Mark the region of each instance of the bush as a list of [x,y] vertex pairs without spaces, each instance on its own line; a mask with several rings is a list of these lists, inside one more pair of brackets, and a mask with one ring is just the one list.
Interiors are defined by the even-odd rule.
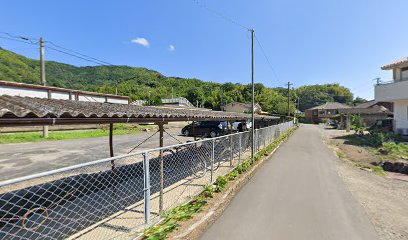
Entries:
[[221,192],[226,186],[228,182],[227,178],[223,176],[218,176],[216,180],[216,192]]
[[366,130],[368,129],[365,123],[364,122],[362,117],[358,115],[352,115],[351,120],[351,129],[356,131],[357,134],[363,135]]

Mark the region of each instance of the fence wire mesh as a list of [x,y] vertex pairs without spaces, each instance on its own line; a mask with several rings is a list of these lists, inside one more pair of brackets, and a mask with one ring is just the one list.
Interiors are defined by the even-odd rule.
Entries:
[[[160,219],[161,214],[174,207],[185,203],[201,192],[218,177],[226,174],[239,165],[240,161],[251,156],[251,132],[242,132],[234,134],[182,144],[106,159],[91,162],[27,177],[0,183],[0,239],[125,239],[128,235],[156,222]],[[255,142],[256,152],[267,146],[294,124],[289,122],[255,130]]]

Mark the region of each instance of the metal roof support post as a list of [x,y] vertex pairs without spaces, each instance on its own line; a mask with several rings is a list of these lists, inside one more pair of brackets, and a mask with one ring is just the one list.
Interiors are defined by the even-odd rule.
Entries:
[[[160,149],[160,186],[159,205],[159,214],[162,214],[163,210],[163,201],[164,183],[164,164],[163,153],[163,149]],[[159,129],[159,144],[160,148],[162,148],[164,144],[163,143],[163,137],[164,127],[163,129],[164,123],[158,123]]]
[[149,226],[150,222],[150,177],[149,160],[149,156],[148,152],[146,152],[143,154],[144,158],[143,164],[144,170],[144,212],[145,222],[146,226]]
[[[114,157],[113,140],[113,123],[110,123],[109,126],[109,143],[110,157]],[[111,164],[112,178],[112,184],[114,193],[116,193],[117,178],[116,173],[115,161],[113,160],[111,160]]]
[[[232,135],[229,137],[230,145],[230,167],[233,167],[233,135]],[[229,125],[229,132],[231,135],[233,131],[232,126],[233,126],[233,122],[229,121],[227,125],[228,127]]]

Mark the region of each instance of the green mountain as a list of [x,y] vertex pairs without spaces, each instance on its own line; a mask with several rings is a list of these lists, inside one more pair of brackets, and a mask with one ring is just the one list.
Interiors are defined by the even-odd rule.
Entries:
[[[52,61],[46,61],[46,73],[47,85],[58,87],[115,94],[115,83],[118,81],[118,94],[130,96],[133,100],[140,99],[148,99],[150,94],[151,102],[158,104],[161,98],[173,97],[185,97],[191,102],[208,108],[219,109],[222,102],[251,102],[251,86],[228,82],[223,84],[212,82],[206,82],[202,80],[172,77],[166,77],[158,72],[144,68],[124,66],[92,66],[80,67]],[[325,84],[321,85],[303,86],[291,92],[291,108],[293,113],[295,106],[296,97],[300,98],[300,109],[302,110],[330,101],[337,101],[342,103],[351,104],[353,100],[353,96],[350,90],[338,84]],[[39,62],[7,50],[0,48],[0,80],[37,84],[41,84]],[[287,114],[287,90],[282,88],[268,88],[261,84],[255,84],[256,101],[260,103],[264,110],[274,113],[281,114]]]

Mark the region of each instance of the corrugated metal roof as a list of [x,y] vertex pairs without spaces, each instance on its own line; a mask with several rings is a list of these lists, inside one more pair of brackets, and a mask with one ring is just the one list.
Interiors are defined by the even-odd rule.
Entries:
[[[72,101],[68,100],[46,99],[14,96],[0,95],[0,118],[24,119],[25,118],[56,118],[73,119],[102,118],[106,119],[113,118],[145,118],[156,119],[164,121],[171,121],[175,119],[187,119],[191,120],[210,119],[218,120],[239,119],[249,119],[252,115],[240,113],[213,111],[206,111],[176,108],[178,109],[170,108],[150,107],[130,105],[106,103]],[[276,117],[260,115],[255,115],[256,119],[277,119]]]

